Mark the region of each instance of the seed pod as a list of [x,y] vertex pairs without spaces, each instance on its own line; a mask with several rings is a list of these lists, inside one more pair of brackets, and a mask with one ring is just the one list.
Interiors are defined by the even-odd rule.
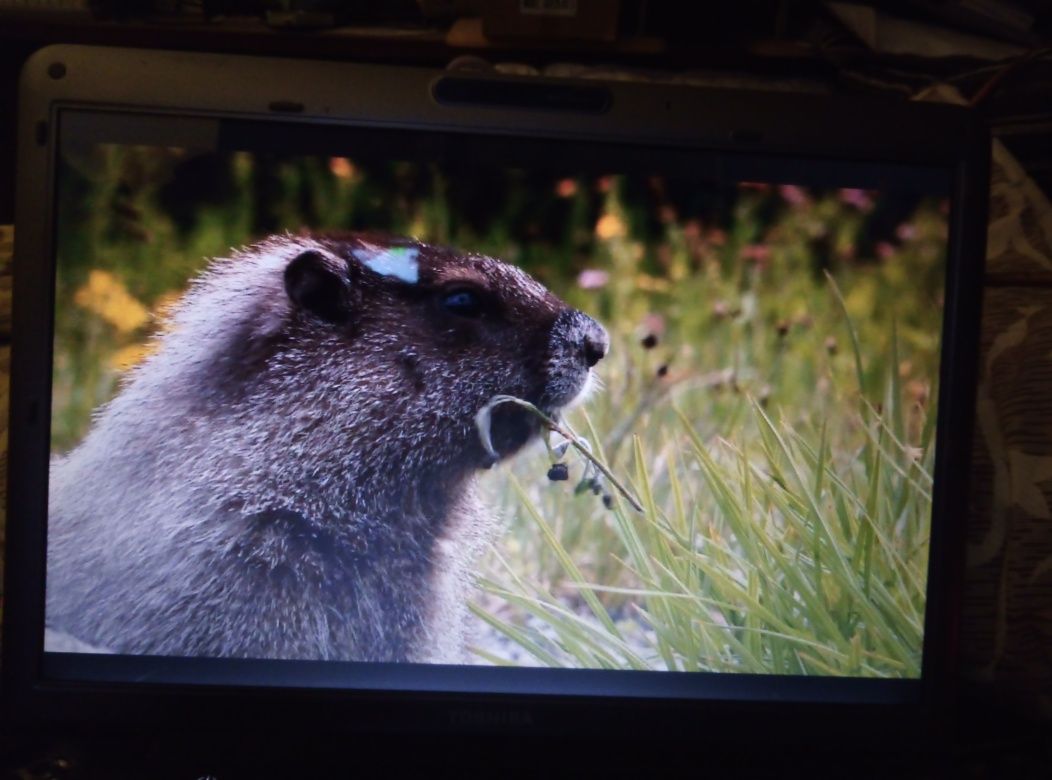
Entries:
[[569,477],[569,473],[567,463],[559,462],[552,465],[548,471],[547,476],[550,481],[566,481]]
[[596,470],[594,464],[590,461],[586,461],[581,479],[575,487],[574,494],[579,495],[587,492],[593,488],[594,478],[593,476]]
[[594,495],[599,495],[603,493],[603,487],[601,481],[598,477],[594,477],[591,481],[591,489]]
[[567,452],[571,442],[560,434],[554,431],[549,434],[549,444],[552,456],[555,458],[562,458]]
[[611,493],[604,493],[602,496],[602,501],[605,508],[609,510],[613,510],[613,499]]

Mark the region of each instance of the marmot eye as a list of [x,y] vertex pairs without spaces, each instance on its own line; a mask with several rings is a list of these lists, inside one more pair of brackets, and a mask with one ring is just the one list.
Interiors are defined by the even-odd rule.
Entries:
[[477,293],[468,289],[458,289],[444,293],[440,299],[443,309],[452,314],[467,318],[480,318],[484,312],[483,301]]

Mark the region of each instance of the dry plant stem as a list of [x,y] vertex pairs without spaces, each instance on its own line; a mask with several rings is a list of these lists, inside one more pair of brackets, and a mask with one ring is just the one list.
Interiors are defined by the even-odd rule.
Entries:
[[494,396],[476,415],[476,424],[479,429],[480,437],[484,447],[490,455],[496,458],[497,454],[493,449],[489,434],[488,417],[493,408],[505,403],[511,403],[517,405],[533,414],[550,430],[562,436],[604,476],[637,512],[644,513],[644,508],[640,502],[609,469],[592,454],[586,444],[572,431],[562,426],[531,403],[517,397],[506,395]]
[[725,369],[704,374],[698,377],[692,372],[677,377],[662,379],[654,376],[648,384],[642,396],[628,416],[606,437],[604,446],[608,459],[611,463],[615,463],[623,443],[629,438],[628,434],[633,430],[644,413],[655,406],[657,402],[668,396],[674,386],[697,378],[701,380],[701,386],[710,387],[727,382]]
[[623,443],[647,409],[651,408],[657,401],[668,393],[670,386],[655,379],[650,384],[627,418],[608,435],[606,448],[610,461],[614,462]]

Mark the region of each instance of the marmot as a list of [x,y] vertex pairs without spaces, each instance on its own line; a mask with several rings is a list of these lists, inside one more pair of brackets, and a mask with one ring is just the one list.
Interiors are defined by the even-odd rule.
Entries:
[[[488,521],[474,489],[475,475],[492,464],[475,428],[475,413],[497,394],[515,395],[554,415],[582,394],[609,344],[605,329],[520,270],[496,259],[403,239],[350,234],[273,237],[214,263],[190,285],[150,357],[132,371],[113,401],[101,409],[83,443],[51,464],[46,625],[95,646],[129,654],[375,661],[464,663],[467,585]],[[515,453],[540,432],[535,417],[506,404],[492,414],[493,444],[502,459]]]

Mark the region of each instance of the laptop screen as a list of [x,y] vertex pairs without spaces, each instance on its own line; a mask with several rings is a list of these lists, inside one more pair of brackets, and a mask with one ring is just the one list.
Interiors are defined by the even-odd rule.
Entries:
[[753,696],[734,680],[790,681],[829,678],[918,680],[923,657],[952,171],[944,168],[447,132],[315,126],[65,110],[59,124],[44,668],[59,678],[678,696]]

